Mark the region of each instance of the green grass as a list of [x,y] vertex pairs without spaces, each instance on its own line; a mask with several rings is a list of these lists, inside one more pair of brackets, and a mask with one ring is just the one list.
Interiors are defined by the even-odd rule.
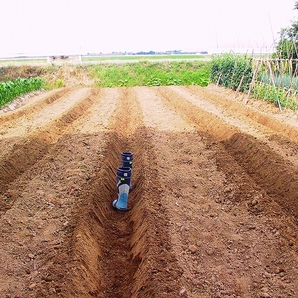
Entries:
[[150,60],[178,60],[197,59],[201,59],[206,57],[202,55],[191,54],[193,55],[187,54],[184,55],[182,54],[178,55],[129,55],[111,56],[107,56],[87,57],[83,57],[82,60],[85,61],[107,61],[112,60],[110,61],[117,60],[121,60],[125,61],[134,60],[140,61],[139,60],[143,61]]
[[89,72],[90,74],[96,82],[96,86],[101,87],[119,87],[123,86],[130,87],[137,86],[188,85],[196,85],[205,86],[209,84],[210,72],[210,63],[202,61],[181,61],[157,62],[141,61],[143,62],[124,64],[104,64],[89,66]]
[[253,93],[255,98],[261,98],[274,104],[278,106],[280,102],[281,107],[296,110],[298,109],[298,103],[296,94],[298,89],[298,78],[293,76],[289,74],[275,74],[271,79],[270,74],[265,72],[261,72],[258,76],[258,81],[255,85],[253,89]]
[[[232,53],[225,54],[212,56],[211,67],[211,82],[236,90],[240,87],[240,92],[248,92],[253,75],[253,62],[252,57],[245,55],[236,55]],[[298,104],[295,90],[298,90],[298,78],[292,76],[288,74],[275,74],[272,81],[267,66],[263,66],[263,70],[259,72],[257,82],[253,88],[253,98],[263,99],[276,105],[285,108],[289,108],[293,110],[298,110]]]
[[225,54],[212,56],[211,77],[212,82],[216,84],[222,85],[223,87],[230,88],[236,91],[239,86],[241,92],[247,92],[252,79],[253,74],[252,67],[252,59],[246,55],[236,55],[232,53],[227,53]]

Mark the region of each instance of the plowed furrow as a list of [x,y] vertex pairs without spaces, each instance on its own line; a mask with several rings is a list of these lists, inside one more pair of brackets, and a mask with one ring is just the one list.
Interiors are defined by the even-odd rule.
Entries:
[[223,140],[232,136],[236,133],[241,132],[238,128],[225,121],[218,116],[206,111],[202,108],[198,107],[191,103],[187,101],[182,97],[178,94],[168,88],[166,89],[156,89],[159,95],[163,100],[164,104],[174,111],[190,124],[194,124],[199,130],[204,131],[213,135],[219,140]]
[[109,121],[110,117],[114,112],[116,107],[117,98],[119,97],[119,90],[116,88],[102,88],[101,91],[101,98],[100,102],[94,104],[90,110],[82,117],[77,121],[74,129],[79,132],[85,134],[90,134],[95,133],[100,131],[104,131],[108,130]]
[[[292,283],[282,289],[282,280],[275,278],[269,281],[259,278],[266,270],[267,266],[277,266],[277,258],[284,262],[296,264],[294,245],[292,251],[293,257],[289,256],[285,242],[292,246],[295,241],[295,225],[291,219],[287,220],[285,214],[266,192],[249,176],[245,169],[237,163],[233,155],[226,151],[222,142],[217,141],[210,132],[206,133],[196,122],[190,121],[185,115],[195,117],[195,106],[187,111],[183,110],[183,104],[179,107],[165,103],[165,99],[158,93],[165,88],[139,88],[138,92],[143,95],[139,100],[143,110],[145,123],[150,123],[153,128],[151,138],[155,154],[154,159],[155,169],[163,194],[161,204],[166,209],[170,219],[167,228],[170,232],[171,246],[174,251],[182,273],[177,282],[180,288],[176,297],[181,293],[190,297],[201,297],[233,295],[246,296],[258,296],[264,284],[282,296],[295,288],[296,282]],[[269,229],[271,222],[280,222],[278,236],[274,235]],[[263,247],[275,247],[275,252],[270,252]],[[289,275],[295,274],[295,269],[289,271]],[[245,280],[244,284],[240,287],[241,280]],[[169,100],[173,100],[174,95],[172,93]],[[182,118],[190,124],[183,123]],[[206,123],[205,119],[198,118]],[[203,117],[204,113],[198,114]],[[260,274],[256,274],[256,269]],[[191,129],[195,126],[196,130]]]
[[31,113],[27,114],[23,117],[16,119],[16,121],[9,121],[6,125],[2,125],[0,129],[0,134],[3,136],[0,140],[1,151],[0,154],[1,159],[7,157],[14,148],[15,144],[19,142],[23,142],[29,138],[35,138],[36,135],[40,134],[41,131],[46,132],[46,130],[42,130],[46,125],[50,125],[64,113],[73,108],[77,100],[76,96],[81,100],[81,96],[85,98],[89,90],[87,89],[77,92],[71,92],[71,94],[63,97],[56,101],[54,105],[48,105],[42,109],[38,108],[40,102],[36,101],[36,112],[34,112],[35,104],[32,104]]
[[[208,112],[245,133],[252,136],[265,143],[269,146],[271,150],[275,151],[285,159],[292,163],[294,167],[298,168],[298,155],[293,153],[298,151],[298,143],[295,137],[295,135],[298,131],[297,127],[291,126],[271,117],[266,116],[261,112],[246,106],[236,101],[207,91],[209,89],[196,86],[191,86],[180,88],[176,86],[173,86],[169,88],[177,93],[177,94],[196,106],[201,107]],[[255,120],[264,116],[267,120],[262,122]],[[266,125],[268,121],[272,125]]]
[[227,110],[234,115],[245,117],[265,127],[269,128],[277,133],[282,135],[292,141],[298,143],[298,129],[292,126],[288,123],[284,123],[260,111],[247,107],[240,103],[231,100],[220,93],[222,89],[220,89],[216,92],[214,91],[214,87],[206,88],[195,86],[188,86],[187,88],[193,94],[208,100],[222,106],[226,110]]
[[295,168],[279,155],[273,151],[266,145],[251,136],[244,134],[235,134],[234,136],[224,142],[225,148],[249,174],[267,193],[271,197],[291,215],[297,219],[298,213],[297,198],[298,200],[298,173],[297,168]]
[[63,97],[52,105],[48,105],[43,109],[34,113],[34,112],[30,114],[20,118],[15,121],[9,123],[8,128],[7,125],[1,126],[1,134],[6,138],[17,137],[21,137],[35,134],[39,132],[45,126],[52,122],[52,123],[62,115],[76,106],[78,102],[89,96],[90,90],[91,89],[86,88],[82,89],[73,90],[69,95]]
[[[256,121],[231,106],[232,114],[220,99],[211,99],[208,92],[204,96],[194,87],[136,87],[132,88],[73,89],[49,105],[40,97],[25,114],[5,122],[0,147],[2,151],[0,169],[1,194],[0,239],[0,297],[64,297],[138,298],[157,297],[165,298],[188,297],[294,297],[297,289],[297,216],[296,197],[298,181],[295,159],[295,141]],[[112,208],[112,201],[117,198],[116,170],[121,164],[122,151],[133,151],[132,189],[129,193],[129,212],[118,212]]]
[[[16,141],[13,145],[11,150],[4,155],[0,161],[0,189],[3,194],[7,190],[11,182],[27,170],[45,155],[48,151],[50,145],[58,140],[58,138],[64,134],[68,126],[82,115],[83,115],[86,110],[91,107],[95,96],[97,96],[97,91],[93,91],[93,93],[77,102],[71,109],[66,111],[58,118],[51,122],[46,124],[44,127],[34,134],[18,139]],[[1,212],[5,211],[13,202],[13,200],[1,200]]]
[[30,114],[35,113],[42,110],[43,109],[48,105],[49,105],[62,98],[70,93],[70,89],[68,88],[64,88],[66,89],[58,90],[54,90],[49,93],[43,94],[36,96],[28,103],[14,111],[1,115],[0,120],[0,125],[2,125],[7,122],[14,121],[24,116],[28,117]]
[[267,145],[262,143],[255,138],[244,132],[215,115],[185,100],[178,94],[168,88],[161,91],[160,94],[166,104],[173,109],[189,122],[195,124],[198,130],[206,132],[224,143],[226,149],[246,170],[255,181],[259,185],[277,202],[283,207],[285,211],[297,218],[298,214],[298,209],[296,204],[298,189],[298,173],[296,168],[277,154]]

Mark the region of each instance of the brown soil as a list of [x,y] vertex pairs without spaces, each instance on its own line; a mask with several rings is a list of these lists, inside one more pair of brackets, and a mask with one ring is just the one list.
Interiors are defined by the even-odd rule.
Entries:
[[[288,111],[280,113],[278,109],[261,101],[252,100],[246,105],[232,92],[212,85],[205,88],[195,86],[179,87],[89,88],[67,88],[31,96],[16,109],[0,114],[0,227],[0,297],[104,297],[109,298],[132,297],[297,297],[298,281],[298,243],[297,239],[298,197],[298,113]],[[117,213],[110,204],[116,197],[116,169],[120,164],[120,152],[128,150],[134,152],[133,177],[133,189],[129,195],[130,212]]]

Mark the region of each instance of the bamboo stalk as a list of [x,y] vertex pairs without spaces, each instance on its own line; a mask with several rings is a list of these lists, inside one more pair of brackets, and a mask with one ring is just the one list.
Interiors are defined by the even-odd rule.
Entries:
[[243,74],[242,76],[239,84],[236,91],[235,98],[237,97],[243,82],[245,75]]
[[256,67],[254,71],[252,80],[250,84],[249,90],[247,96],[244,101],[244,104],[247,104],[251,93],[253,87],[255,83],[256,76],[258,71],[260,62],[262,60],[257,60],[256,59],[257,63]]
[[220,79],[221,79],[222,73],[220,73],[219,78],[218,78],[216,86],[218,87]]
[[[270,62],[268,61],[267,60],[268,69],[269,67],[270,77],[271,81],[273,86],[274,86],[274,89],[277,95],[276,89],[276,86],[274,80],[274,78]],[[278,105],[281,112],[282,112],[282,109],[279,99],[277,98]]]

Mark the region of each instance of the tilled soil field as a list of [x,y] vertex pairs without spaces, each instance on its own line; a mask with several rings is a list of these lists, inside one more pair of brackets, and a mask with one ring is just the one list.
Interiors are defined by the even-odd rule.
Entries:
[[[265,102],[253,100],[246,105],[231,91],[210,85],[205,88],[194,86],[183,87],[85,88],[65,88],[29,97],[18,109],[0,114],[0,188],[1,192],[0,203],[0,297],[108,297],[298,297],[298,244],[297,240],[298,196],[298,121],[296,112],[282,112]],[[134,152],[132,188],[129,194],[130,211],[123,213],[116,212],[110,205],[117,195],[116,170],[121,163],[120,155],[122,151]]]

